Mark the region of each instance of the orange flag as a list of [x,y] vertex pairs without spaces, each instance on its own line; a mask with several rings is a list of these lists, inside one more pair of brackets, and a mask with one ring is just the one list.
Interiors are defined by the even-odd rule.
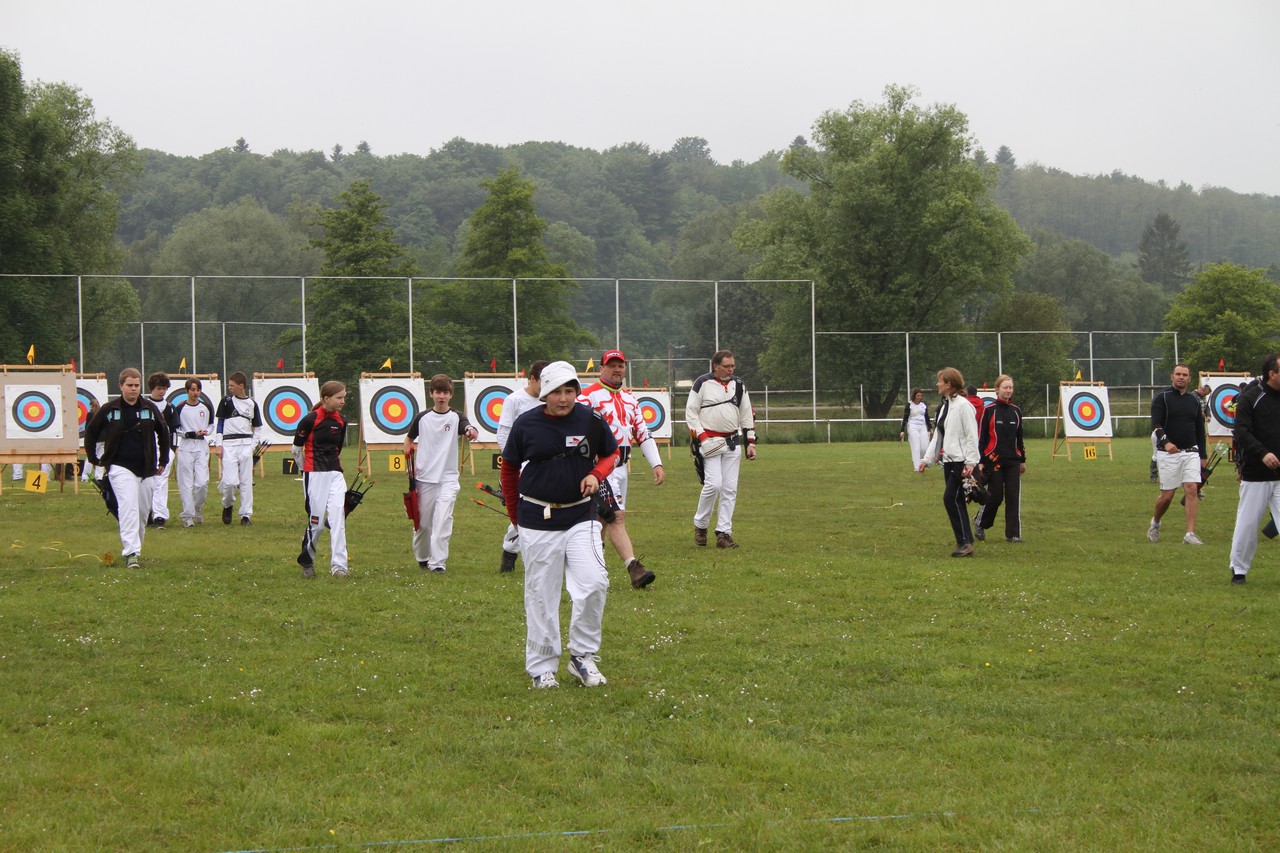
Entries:
[[35,354],[35,348],[33,343],[29,349],[27,356],[28,364],[34,364]]

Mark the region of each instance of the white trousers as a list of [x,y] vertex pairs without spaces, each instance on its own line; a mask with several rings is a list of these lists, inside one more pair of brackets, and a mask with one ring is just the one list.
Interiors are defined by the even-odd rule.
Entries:
[[717,532],[732,534],[732,521],[736,500],[742,450],[741,445],[704,461],[704,482],[693,521],[696,528],[705,530],[709,528],[712,512],[718,497],[719,503],[718,519],[715,526]]
[[537,530],[525,527],[520,530],[521,555],[524,561],[524,585],[527,628],[526,647],[526,671],[531,677],[558,670],[561,650],[559,611],[562,587],[567,587],[571,602],[569,649],[571,656],[598,654],[602,640],[603,617],[609,582],[604,559],[600,524],[597,520],[582,521],[568,530]]
[[304,499],[308,522],[301,547],[314,561],[319,537],[328,522],[330,536],[331,560],[331,573],[348,568],[344,507],[347,488],[343,472],[334,471],[330,472],[304,472],[303,477]]
[[907,440],[910,448],[912,459],[912,470],[916,471],[924,458],[930,439],[928,430],[925,426],[910,424],[907,429]]
[[236,489],[240,491],[240,505],[239,516],[244,517],[251,517],[253,513],[253,462],[252,457],[253,441],[237,440],[223,445],[222,466],[222,474],[219,486],[222,508],[234,506]]
[[141,478],[126,468],[119,466],[111,466],[106,474],[116,495],[122,555],[141,554],[146,520],[150,509],[155,477]]
[[455,503],[461,485],[456,481],[437,483],[417,483],[416,487],[419,515],[419,529],[413,532],[412,542],[415,559],[419,562],[427,562],[431,568],[446,566],[449,553],[449,543],[453,528]]
[[502,546],[504,551],[508,553],[515,554],[519,554],[519,531],[514,525],[508,524],[507,530],[504,536]]
[[607,478],[617,504],[618,509],[625,511],[629,477],[629,470],[627,465],[623,464],[615,468]]
[[176,454],[176,476],[182,508],[181,516],[185,520],[202,521],[202,508],[207,497],[209,476],[209,451],[207,443],[200,441],[191,441],[192,449],[185,449],[187,445],[181,445]]
[[150,507],[150,515],[155,519],[169,519],[169,508],[170,476],[174,467],[174,457],[171,453],[170,463],[162,469],[160,473],[156,475]]
[[1258,546],[1259,526],[1269,510],[1274,518],[1280,519],[1280,481],[1252,482],[1242,480],[1240,484],[1237,514],[1230,555],[1230,568],[1234,574],[1247,574]]

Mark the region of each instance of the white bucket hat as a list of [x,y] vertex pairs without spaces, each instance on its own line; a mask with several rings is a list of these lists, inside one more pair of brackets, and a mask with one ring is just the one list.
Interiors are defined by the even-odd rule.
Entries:
[[565,361],[553,361],[541,370],[541,383],[539,399],[544,401],[551,392],[569,383],[574,383],[581,387],[576,370],[571,364]]

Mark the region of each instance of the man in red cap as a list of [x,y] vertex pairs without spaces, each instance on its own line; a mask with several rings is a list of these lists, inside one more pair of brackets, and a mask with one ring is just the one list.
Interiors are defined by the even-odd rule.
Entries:
[[653,472],[655,485],[661,486],[664,481],[664,471],[656,442],[649,433],[636,398],[624,388],[626,358],[620,350],[612,349],[602,355],[599,380],[584,389],[578,400],[600,414],[611,429],[618,444],[617,461],[607,480],[617,505],[613,520],[605,520],[605,531],[628,571],[633,588],[642,588],[653,582],[656,576],[637,559],[625,524],[625,510],[628,481],[628,464],[633,446],[639,446]]

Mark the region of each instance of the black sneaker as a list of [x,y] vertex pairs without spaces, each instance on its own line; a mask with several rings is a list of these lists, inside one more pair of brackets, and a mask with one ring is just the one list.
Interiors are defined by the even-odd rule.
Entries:
[[156,529],[165,529],[167,519],[163,518],[155,518],[152,526]]
[[222,520],[224,524],[229,525],[232,523],[233,511],[232,507],[228,506],[223,508],[222,515]]
[[252,523],[250,517],[246,516],[242,516],[240,520],[240,526],[251,526]]
[[296,560],[298,564],[302,569],[303,578],[315,578],[314,564],[310,554],[305,550],[300,552]]
[[510,552],[503,549],[501,562],[499,572],[504,573],[513,572],[515,568],[518,554]]
[[1007,537],[1006,542],[1010,544],[1018,544],[1023,542],[1022,538],[1017,536]]
[[1233,572],[1231,580],[1231,584],[1237,584],[1242,585],[1247,583],[1246,575]]
[[429,570],[430,566],[428,561],[418,561],[418,564],[421,570]]
[[985,541],[985,530],[979,525],[975,524],[973,527],[974,534],[977,541]]

